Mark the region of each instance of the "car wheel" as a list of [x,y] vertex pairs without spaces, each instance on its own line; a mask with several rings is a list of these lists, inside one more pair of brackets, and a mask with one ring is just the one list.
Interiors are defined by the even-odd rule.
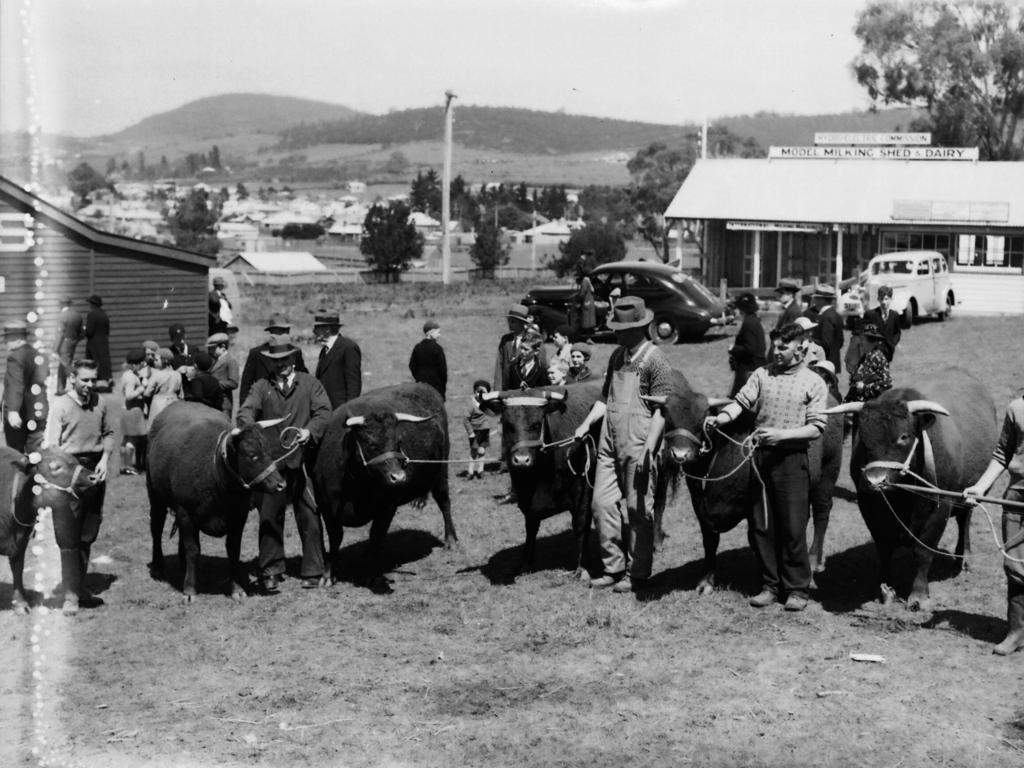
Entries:
[[904,315],[905,325],[909,326],[915,324],[918,319],[918,308],[915,300],[911,299],[904,311]]
[[679,338],[679,330],[675,322],[670,317],[662,316],[654,319],[648,327],[648,336],[653,343],[660,345],[671,345],[676,343]]
[[944,321],[950,318],[952,314],[954,302],[952,294],[947,294],[944,310],[938,313],[939,319]]

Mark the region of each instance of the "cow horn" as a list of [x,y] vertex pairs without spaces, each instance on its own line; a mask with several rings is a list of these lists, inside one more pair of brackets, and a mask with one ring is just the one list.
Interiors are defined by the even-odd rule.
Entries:
[[229,436],[232,437],[237,437],[240,433],[241,435],[241,428],[235,427],[230,431]]
[[431,418],[430,416],[417,416],[410,414],[400,412],[396,412],[396,419],[400,422],[411,422],[416,423],[425,421]]
[[860,401],[853,401],[855,402],[844,403],[828,408],[822,412],[826,415],[833,415],[849,413],[858,413],[864,408],[864,403]]
[[264,429],[275,426],[279,424],[289,417],[287,415],[281,418],[258,421],[257,420],[256,425]]
[[479,402],[489,402],[495,400],[499,400],[501,397],[501,393],[498,391],[490,391],[481,393],[478,397]]
[[667,401],[667,395],[649,396],[651,395],[640,395],[641,399],[649,403],[653,403],[659,405],[664,405]]
[[346,419],[345,426],[350,427],[362,426],[365,422],[365,416],[360,415],[356,416],[351,416]]
[[732,402],[731,398],[713,397],[707,397],[708,407],[715,408],[720,408]]
[[566,394],[564,391],[555,390],[551,391],[546,391],[545,394],[546,399],[550,401],[558,401],[560,402],[566,400]]
[[941,405],[933,401],[927,400],[908,400],[907,407],[911,414],[920,413],[927,413],[940,414],[946,416],[950,416],[949,411]]
[[537,396],[525,396],[510,396],[502,402],[507,406],[512,407],[544,407],[549,401],[545,398]]

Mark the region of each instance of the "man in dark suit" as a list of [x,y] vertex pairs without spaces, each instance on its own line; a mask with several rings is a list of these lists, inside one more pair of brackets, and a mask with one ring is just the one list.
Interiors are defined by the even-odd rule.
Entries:
[[94,293],[85,300],[91,306],[84,320],[84,335],[86,339],[86,358],[93,360],[97,367],[97,378],[95,386],[95,392],[110,392],[113,386],[112,369],[109,346],[110,324],[109,317],[103,308],[103,299]]
[[294,351],[293,357],[295,372],[309,373],[300,350],[297,346],[290,344],[290,323],[280,314],[274,313],[265,328],[268,335],[267,341],[251,349],[248,354],[243,370],[239,387],[239,404],[244,402],[253,384],[258,380],[271,379],[275,376],[276,366],[273,361],[262,353],[273,347],[286,346]]
[[41,449],[45,432],[48,405],[46,387],[48,368],[45,360],[27,340],[28,328],[24,321],[13,321],[4,324],[3,332],[8,351],[4,382],[3,407],[4,435],[8,446],[22,453],[29,453]]
[[58,321],[58,338],[56,347],[59,363],[57,378],[57,394],[61,394],[67,389],[67,378],[75,353],[78,344],[84,336],[84,320],[82,314],[73,308],[74,299],[70,296],[63,299]]
[[789,278],[781,278],[775,291],[782,310],[776,321],[774,328],[778,330],[794,321],[803,314],[803,307],[798,297],[802,285],[799,281]]
[[863,319],[865,324],[874,323],[884,337],[885,341],[884,350],[887,358],[891,363],[896,348],[901,340],[902,329],[911,327],[904,320],[903,313],[898,313],[890,309],[893,296],[893,289],[887,285],[880,285],[877,292],[879,306],[866,312]]
[[315,316],[313,331],[316,341],[322,345],[316,370],[316,378],[322,384],[328,395],[333,409],[361,395],[361,350],[355,341],[340,334],[341,323],[338,314],[322,310]]
[[840,351],[844,342],[843,321],[834,307],[836,292],[833,287],[825,284],[819,284],[815,289],[811,297],[811,306],[805,313],[806,317],[817,323],[817,327],[812,330],[811,339],[821,346],[825,354],[825,358],[832,363],[837,374],[841,369],[841,360]]
[[447,370],[446,356],[444,350],[438,342],[440,331],[439,324],[432,320],[427,320],[423,326],[424,338],[413,347],[409,362],[409,368],[415,382],[428,383],[439,391],[443,398],[446,398]]

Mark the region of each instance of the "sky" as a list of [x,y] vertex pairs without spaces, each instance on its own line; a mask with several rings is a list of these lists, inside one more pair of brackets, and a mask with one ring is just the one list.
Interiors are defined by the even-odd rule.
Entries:
[[869,106],[848,65],[860,48],[852,31],[864,0],[424,0],[4,0],[0,5],[0,130],[22,129],[34,125],[45,131],[86,137],[115,131],[203,96],[242,92],[297,96],[334,103],[371,113],[443,104],[446,89],[456,93],[456,104],[517,107],[661,123],[680,123],[762,111],[803,114],[844,112]]

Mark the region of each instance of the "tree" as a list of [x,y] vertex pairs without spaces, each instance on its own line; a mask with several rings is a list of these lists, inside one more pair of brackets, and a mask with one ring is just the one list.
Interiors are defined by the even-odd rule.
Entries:
[[594,252],[593,265],[622,260],[626,254],[625,240],[619,227],[611,223],[591,222],[571,235],[568,242],[559,244],[560,256],[551,265],[559,277],[573,273],[582,253],[589,250]]
[[483,271],[485,276],[493,278],[494,268],[508,263],[511,245],[503,241],[501,227],[496,227],[491,220],[484,218],[476,229],[476,238],[469,255],[474,264]]
[[663,214],[696,162],[696,135],[689,142],[677,148],[671,148],[662,142],[656,142],[641,150],[628,162],[627,168],[633,180],[631,191],[631,202],[640,222],[639,231],[657,252],[663,261],[667,261],[669,252],[668,235]]
[[409,162],[406,156],[401,151],[397,151],[392,152],[384,168],[385,172],[394,175],[404,175],[408,170]]
[[870,3],[858,16],[855,32],[863,48],[851,64],[859,84],[865,87],[874,104],[900,104],[925,110],[927,115],[912,122],[911,130],[931,132],[937,145],[977,146],[982,160],[1019,160],[1024,154],[1019,123],[1024,113],[1024,11],[1018,4],[1009,5],[1003,0],[966,0],[957,3],[938,0],[916,0],[912,3],[887,1]]
[[249,196],[248,190],[242,182],[238,182],[236,188],[236,195],[239,200],[246,200]]
[[389,205],[376,204],[371,207],[365,218],[363,226],[364,234],[360,243],[360,249],[369,265],[375,270],[386,273],[389,277],[389,281],[397,282],[399,273],[407,269],[411,261],[422,256],[423,244],[422,239],[409,219],[411,211],[405,203],[393,202]]
[[109,187],[107,179],[86,162],[82,162],[67,174],[67,185],[79,203],[75,207],[83,207],[87,202],[92,192]]
[[412,210],[424,212],[432,216],[437,217],[441,215],[442,197],[441,181],[436,172],[431,167],[425,174],[418,172],[411,185],[410,192],[410,203]]
[[211,206],[208,192],[201,190],[193,190],[179,203],[175,212],[170,218],[170,228],[176,244],[180,247],[210,255],[215,257],[220,247],[220,242],[212,229],[220,216],[216,206]]
[[222,168],[219,149],[217,145],[213,145],[211,151],[209,159],[209,165],[216,169],[220,169]]

